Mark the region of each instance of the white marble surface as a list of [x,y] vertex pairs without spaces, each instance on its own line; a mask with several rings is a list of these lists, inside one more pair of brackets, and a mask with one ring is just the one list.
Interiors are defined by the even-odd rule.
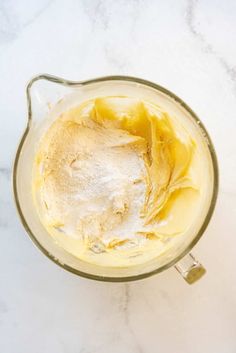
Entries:
[[[236,352],[236,178],[236,4],[234,0],[168,1],[142,0],[137,1],[61,0],[0,0],[0,235],[0,353],[52,352],[63,353],[127,353],[169,353]],[[151,80],[167,87],[181,97],[195,110],[207,127],[215,144],[219,160],[221,175],[220,193],[215,214],[204,236],[193,251],[207,267],[208,273],[204,278],[193,286],[188,286],[173,269],[148,279],[128,284],[99,283],[80,278],[64,271],[45,258],[31,243],[17,217],[13,202],[10,177],[12,163],[18,140],[26,125],[26,110],[25,87],[27,81],[34,75],[44,72],[79,80],[109,74],[127,74]]]

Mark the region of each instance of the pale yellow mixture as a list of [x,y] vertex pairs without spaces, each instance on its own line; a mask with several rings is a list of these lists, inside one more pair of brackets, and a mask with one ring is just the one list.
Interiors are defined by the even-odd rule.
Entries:
[[176,121],[157,105],[127,97],[106,97],[88,101],[64,113],[56,119],[42,138],[36,154],[33,173],[33,193],[37,210],[43,225],[59,245],[72,254],[85,261],[99,265],[118,267],[143,263],[158,255],[164,249],[170,238],[183,235],[193,223],[201,205],[201,189],[198,177],[198,167],[193,162],[199,148],[184,126]]

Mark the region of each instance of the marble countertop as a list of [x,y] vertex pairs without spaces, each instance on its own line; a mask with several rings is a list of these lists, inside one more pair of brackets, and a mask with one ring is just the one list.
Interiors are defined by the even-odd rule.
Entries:
[[[225,1],[215,0],[187,1],[123,0],[112,1],[86,0],[35,0],[31,1],[1,0],[0,9],[0,215],[0,353],[52,352],[63,353],[129,353],[200,353],[204,352],[225,353],[236,353],[236,181],[236,2],[232,0]],[[30,77],[43,72],[53,74],[67,78],[81,80],[104,75],[126,74],[151,80],[170,89],[186,101],[199,116],[206,126],[214,142],[219,160],[221,178],[219,198],[214,216],[204,236],[194,249],[194,253],[207,268],[207,275],[194,285],[188,286],[173,268],[160,274],[142,281],[126,284],[102,283],[80,278],[61,269],[42,255],[29,239],[16,214],[11,189],[11,168],[17,144],[26,124],[26,107],[25,86]]]

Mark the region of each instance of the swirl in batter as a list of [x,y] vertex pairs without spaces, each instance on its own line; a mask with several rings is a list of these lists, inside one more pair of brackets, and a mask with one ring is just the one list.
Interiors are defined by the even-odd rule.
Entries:
[[41,139],[35,158],[33,177],[33,192],[36,206],[42,223],[58,244],[78,258],[98,265],[109,266],[128,266],[147,261],[156,256],[165,248],[168,239],[185,233],[191,225],[200,206],[200,194],[196,176],[197,168],[193,167],[193,161],[196,150],[196,144],[185,128],[172,118],[160,107],[147,102],[127,97],[103,97],[88,101],[64,113],[56,119]]

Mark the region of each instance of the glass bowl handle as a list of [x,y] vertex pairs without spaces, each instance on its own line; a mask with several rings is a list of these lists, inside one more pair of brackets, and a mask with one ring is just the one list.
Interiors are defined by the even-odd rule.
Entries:
[[50,105],[52,106],[56,104],[62,98],[69,93],[69,91],[76,87],[78,88],[83,85],[83,81],[73,81],[67,80],[62,78],[47,74],[41,74],[34,77],[28,82],[26,89],[28,112],[28,124],[30,124],[32,120],[39,120],[44,118],[48,110]]
[[202,277],[206,272],[206,270],[200,262],[190,253],[187,255],[178,262],[175,266],[176,270],[178,271],[188,284],[192,284],[194,283]]

